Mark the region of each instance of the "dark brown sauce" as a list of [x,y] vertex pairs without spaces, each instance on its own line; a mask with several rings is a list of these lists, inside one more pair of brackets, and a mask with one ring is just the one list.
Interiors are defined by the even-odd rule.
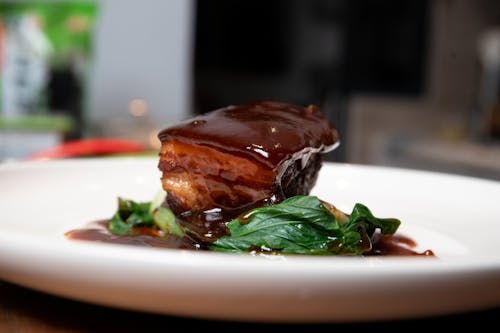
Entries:
[[418,245],[414,240],[406,236],[400,235],[393,235],[391,236],[381,236],[373,245],[373,249],[366,255],[375,256],[389,256],[387,255],[396,256],[424,256],[435,257],[434,251],[430,250],[426,250],[422,252],[418,252],[413,249]]
[[132,235],[121,236],[110,233],[107,226],[107,221],[103,220],[101,221],[91,222],[86,227],[78,229],[71,230],[65,233],[65,235],[68,239],[118,244],[148,247],[181,249],[200,250],[206,249],[206,246],[203,245],[189,237],[179,237],[169,234],[160,234],[155,232],[149,228],[135,228]]
[[[107,243],[160,248],[178,249],[199,250],[208,250],[207,245],[196,241],[188,236],[182,237],[166,234],[160,234],[149,228],[138,228],[134,229],[134,234],[123,236],[114,235],[110,233],[107,227],[107,221],[103,220],[89,223],[85,228],[71,230],[65,233],[66,238],[74,240],[91,241]],[[402,235],[394,235],[390,237],[382,236],[375,243],[371,251],[365,254],[367,256],[421,256],[436,257],[432,250],[418,252],[412,249],[418,244],[412,239]]]
[[339,144],[339,135],[337,130],[316,107],[312,105],[305,107],[270,101],[264,101],[222,108],[186,121],[177,125],[162,130],[158,136],[161,141],[172,139],[230,151],[241,156],[249,156],[265,165],[271,170],[277,168],[283,161],[298,153],[307,156],[315,152],[327,152],[332,150]]

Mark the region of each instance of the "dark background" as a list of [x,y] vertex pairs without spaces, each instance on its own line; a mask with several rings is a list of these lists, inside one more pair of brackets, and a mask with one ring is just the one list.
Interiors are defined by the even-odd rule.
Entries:
[[[197,1],[196,13],[194,84],[195,113],[202,113],[234,103],[266,99],[280,100],[303,105],[317,104],[337,126],[342,136],[346,129],[346,101],[352,93],[391,94],[417,96],[424,91],[426,58],[428,51],[429,1],[412,1],[385,0],[381,1],[314,0],[310,1],[288,0],[265,1],[261,0],[241,1],[220,0],[216,1]],[[335,160],[345,160],[345,153],[342,145],[334,154]]]

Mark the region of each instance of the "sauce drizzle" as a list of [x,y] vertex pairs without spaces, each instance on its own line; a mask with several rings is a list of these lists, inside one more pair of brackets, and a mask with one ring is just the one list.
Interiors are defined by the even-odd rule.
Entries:
[[[106,219],[100,221],[92,222],[83,228],[71,230],[65,233],[66,238],[74,240],[89,241],[147,247],[177,249],[200,250],[209,250],[206,244],[203,244],[187,236],[182,237],[178,237],[174,235],[154,232],[149,228],[135,228],[133,235],[120,236],[111,234],[108,229]],[[418,245],[414,240],[406,236],[400,235],[394,235],[389,237],[385,236],[379,237],[373,246],[372,250],[364,255],[367,256],[415,256],[436,257],[432,250],[426,250],[422,252],[418,252],[413,249]]]

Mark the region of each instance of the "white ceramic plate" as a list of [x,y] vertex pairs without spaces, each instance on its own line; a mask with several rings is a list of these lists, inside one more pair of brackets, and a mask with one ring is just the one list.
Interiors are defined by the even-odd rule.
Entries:
[[82,159],[61,161],[5,164],[0,166],[0,279],[56,295],[103,305],[164,314],[232,320],[289,322],[333,322],[407,318],[483,309],[500,305],[500,183],[472,178],[407,170],[328,163],[324,165],[313,193],[349,212],[356,202],[365,203],[377,216],[398,217],[403,221],[399,232],[418,241],[418,250],[432,249],[438,257],[361,257],[253,256],[180,250],[156,249],[69,240],[62,235],[68,230],[84,226],[87,222],[111,216],[116,206],[116,196],[122,196],[137,200],[150,200],[161,187],[156,158],[120,159]]

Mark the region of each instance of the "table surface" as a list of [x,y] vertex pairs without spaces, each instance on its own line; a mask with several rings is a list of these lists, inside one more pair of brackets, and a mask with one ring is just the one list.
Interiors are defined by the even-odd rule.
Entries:
[[258,332],[263,329],[270,329],[274,330],[292,328],[306,329],[311,332],[311,328],[325,332],[335,329],[339,332],[347,332],[341,330],[363,329],[363,331],[384,330],[401,330],[411,328],[426,330],[435,327],[457,328],[470,327],[495,327],[487,325],[497,323],[500,318],[500,308],[476,312],[408,320],[356,323],[294,324],[251,323],[219,321],[185,318],[128,311],[89,304],[66,299],[35,291],[9,283],[0,281],[0,332],[28,332],[32,333],[49,332],[142,332],[155,330],[170,331],[180,330],[188,332],[200,327],[205,331],[218,331],[225,330],[233,332]]

